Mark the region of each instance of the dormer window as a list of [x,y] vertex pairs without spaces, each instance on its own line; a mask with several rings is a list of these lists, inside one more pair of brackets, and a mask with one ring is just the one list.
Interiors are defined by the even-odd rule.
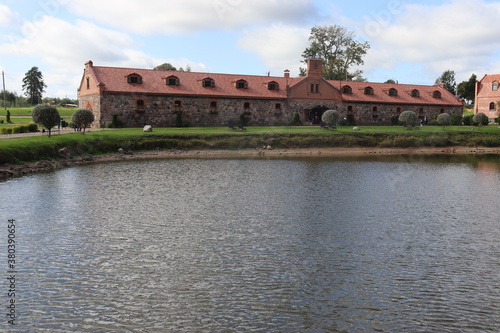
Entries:
[[136,74],[131,74],[127,76],[127,82],[130,84],[142,84],[142,77],[140,75]]
[[372,87],[366,87],[364,90],[364,94],[367,95],[373,95],[374,93],[374,91]]
[[415,89],[411,91],[411,96],[414,97],[420,97],[420,93],[419,90]]
[[268,86],[268,90],[279,90],[279,84],[277,82],[273,81],[271,82],[269,82],[267,86]]
[[493,91],[497,91],[498,89],[498,82],[496,81],[495,80],[492,84],[492,89]]
[[205,87],[214,87],[215,85],[215,81],[211,78],[206,78],[202,80],[202,86]]
[[441,98],[441,92],[436,90],[437,91],[434,91],[432,96],[434,97],[432,98],[437,98],[435,99]]
[[352,88],[349,86],[344,86],[342,90],[343,93],[348,94],[352,94]]
[[166,78],[166,84],[169,85],[174,86],[178,86],[180,85],[180,81],[178,77],[174,76],[170,76]]
[[391,96],[398,96],[398,92],[395,88],[391,88],[388,93],[390,97]]
[[236,83],[236,88],[241,89],[247,89],[248,87],[248,82],[244,80],[238,80]]

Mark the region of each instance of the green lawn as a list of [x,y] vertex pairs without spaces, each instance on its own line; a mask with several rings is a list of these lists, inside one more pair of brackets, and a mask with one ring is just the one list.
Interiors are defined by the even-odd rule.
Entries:
[[[32,108],[7,108],[10,112],[11,116],[31,116],[31,112]],[[74,112],[78,108],[67,108],[57,107],[57,109],[62,117],[71,117]],[[5,119],[6,114],[6,110],[4,109],[0,109],[0,119]]]

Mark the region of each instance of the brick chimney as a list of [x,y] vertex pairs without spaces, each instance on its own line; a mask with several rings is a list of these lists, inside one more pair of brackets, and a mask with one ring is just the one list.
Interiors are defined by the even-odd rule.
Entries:
[[311,59],[311,58],[307,60],[307,71],[306,76],[309,77],[316,78],[320,79],[323,78],[322,65],[322,60],[320,59]]

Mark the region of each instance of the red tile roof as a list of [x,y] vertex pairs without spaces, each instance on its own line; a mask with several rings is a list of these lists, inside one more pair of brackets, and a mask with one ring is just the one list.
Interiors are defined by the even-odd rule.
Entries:
[[[198,96],[236,98],[287,99],[286,88],[287,84],[291,87],[308,78],[304,77],[293,78],[229,74],[171,71],[160,71],[148,69],[140,69],[94,66],[89,61],[91,74],[98,85],[104,85],[104,91],[118,93],[156,94],[182,96]],[[330,80],[326,81],[339,90],[342,94],[343,102],[353,102],[385,104],[410,104],[454,106],[462,105],[462,101],[450,93],[440,85],[433,86],[345,81],[336,81]],[[132,74],[140,75],[143,83],[127,83],[127,77]],[[172,75],[179,79],[180,85],[167,85],[165,80]],[[203,87],[201,81],[209,77],[215,81],[214,87]],[[268,83],[275,81],[279,86],[279,90],[268,90]],[[248,88],[237,88],[235,83],[240,80],[245,80]],[[352,94],[342,93],[342,88],[346,85],[352,87]],[[366,87],[373,87],[374,95],[363,94]],[[388,91],[392,88],[397,89],[397,96],[390,96]],[[415,89],[419,91],[419,97],[413,97],[411,93]],[[434,98],[433,93],[438,90],[441,94],[441,98]]]
[[[137,69],[95,66],[91,68],[97,81],[105,84],[104,90],[110,92],[152,94],[165,94],[193,96],[222,97],[261,98],[277,99],[282,99],[286,98],[286,89],[287,79],[283,77],[255,76],[248,75],[226,74],[192,72],[172,71],[161,71],[146,69]],[[127,75],[136,74],[142,76],[142,84],[127,83]],[[169,76],[174,76],[178,78],[180,82],[179,86],[173,85],[167,85],[165,81]],[[214,87],[203,87],[201,81],[209,77],[215,81]],[[240,80],[245,80],[248,84],[247,88],[236,88],[236,82]],[[269,90],[267,84],[273,81],[279,84],[279,90]],[[288,83],[292,84],[299,79],[288,78]]]
[[[328,81],[334,86],[342,92],[344,87],[349,86],[352,90],[352,94],[346,93],[342,93],[342,98],[345,103],[354,102],[360,102],[382,104],[406,104],[429,105],[453,105],[457,106],[462,105],[462,101],[446,90],[443,86],[439,85],[428,86],[424,85],[396,84],[366,82],[348,81]],[[373,90],[373,95],[365,95],[365,89],[370,86]],[[393,88],[397,91],[397,96],[393,96],[389,95],[389,90]],[[433,98],[434,91],[440,92],[442,98]],[[419,97],[413,97],[411,92],[415,90],[419,91]]]

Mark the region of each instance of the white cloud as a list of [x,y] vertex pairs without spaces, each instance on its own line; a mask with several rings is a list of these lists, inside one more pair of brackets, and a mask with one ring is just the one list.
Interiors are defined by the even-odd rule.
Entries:
[[11,23],[14,19],[14,15],[11,10],[7,6],[3,5],[0,4],[0,26],[6,26]]
[[370,68],[381,64],[389,68],[401,62],[408,62],[418,64],[425,64],[426,68],[439,74],[448,69],[454,70],[460,74],[470,73],[487,63],[492,63],[495,59],[495,52],[500,46],[500,41],[496,27],[500,11],[500,2],[486,2],[482,0],[453,0],[440,6],[405,5],[395,14],[378,20],[367,18],[363,24],[357,28],[369,35],[373,48],[367,58],[367,64]]
[[[73,91],[72,97],[76,97],[76,90],[80,81],[85,62],[91,60],[98,66],[140,67],[151,68],[166,61],[151,56],[135,48],[136,44],[134,40],[126,34],[112,30],[103,28],[91,23],[79,19],[75,24],[53,17],[46,16],[37,21],[25,22],[22,29],[26,37],[20,37],[11,42],[0,45],[0,54],[7,54],[13,56],[22,56],[35,57],[48,66],[46,71],[42,71],[47,88],[47,95],[56,96],[56,91]],[[193,70],[204,68],[203,64],[199,64],[185,59],[176,60],[171,58],[170,63],[181,64],[185,67],[188,63]],[[56,87],[54,92],[51,87]]]
[[314,0],[255,0],[251,1],[235,0],[194,0],[172,1],[145,0],[141,1],[131,0],[123,0],[119,2],[105,2],[101,0],[73,0],[66,5],[80,15],[94,19],[125,30],[143,34],[158,33],[166,34],[189,33],[202,30],[231,29],[253,25],[257,23],[280,22],[302,22],[318,15],[313,4]]
[[298,68],[305,65],[300,62],[302,58],[301,56],[308,44],[309,29],[279,24],[268,26],[268,27],[245,31],[244,35],[238,42],[238,46],[247,51],[257,53],[259,57],[266,67],[272,70],[274,75],[281,74],[285,69],[289,69],[293,75],[298,75]]

